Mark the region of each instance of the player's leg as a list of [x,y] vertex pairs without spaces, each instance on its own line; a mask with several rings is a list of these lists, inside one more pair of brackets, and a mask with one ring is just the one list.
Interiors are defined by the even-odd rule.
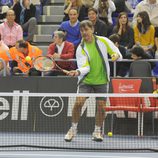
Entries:
[[72,123],[78,123],[80,118],[82,108],[86,100],[86,97],[77,97],[76,100],[75,104],[72,111]]
[[[71,127],[65,136],[65,141],[71,141],[73,139],[77,132],[77,128],[79,120],[81,115],[81,111],[84,104],[87,98],[85,97],[77,97],[72,111],[72,123]],[[80,93],[89,93],[91,91],[91,87],[87,85],[83,84],[81,84],[80,86],[79,84],[78,91]]]
[[[98,97],[97,99],[96,97],[97,110],[96,114],[95,127],[92,137],[92,140],[97,141],[102,141],[103,139],[102,133],[101,130],[105,116],[104,106],[106,105],[106,97]],[[94,88],[95,93],[107,93],[108,91],[108,85],[106,84],[102,85],[96,86]]]
[[86,97],[77,97],[72,111],[72,125],[71,127],[65,136],[65,141],[70,141],[72,140],[75,135],[76,137],[77,132],[77,128],[81,113],[82,108],[86,100]]
[[103,140],[103,136],[101,130],[103,123],[103,122],[105,118],[105,111],[103,107],[106,105],[106,101],[104,97],[104,100],[99,100],[95,101],[97,102],[97,110],[96,114],[95,127],[95,131],[94,129],[92,140],[97,141],[101,141]]

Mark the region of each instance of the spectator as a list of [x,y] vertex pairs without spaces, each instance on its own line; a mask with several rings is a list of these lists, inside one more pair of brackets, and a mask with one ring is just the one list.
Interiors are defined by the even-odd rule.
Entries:
[[97,14],[97,10],[94,8],[89,8],[88,11],[88,16],[89,20],[93,23],[94,27],[94,34],[100,36],[105,36],[106,38],[107,34],[107,26],[103,21],[98,18]]
[[117,33],[120,37],[120,44],[126,48],[127,49],[133,48],[132,47],[134,44],[134,33],[133,28],[131,28],[128,21],[128,17],[127,13],[123,12],[121,12],[118,17],[118,20],[116,25],[113,30],[113,33]]
[[[73,59],[74,57],[74,45],[71,43],[67,41],[65,41],[65,33],[62,31],[55,31],[54,34],[54,39],[53,37],[54,41],[51,45],[50,43],[48,50],[47,55],[55,59]],[[61,61],[60,63],[60,61],[56,63],[61,67],[61,68],[66,70],[70,70],[74,69],[74,63],[72,62],[64,61],[66,62]],[[49,75],[53,76],[60,75],[66,75],[63,72],[59,71],[53,71],[48,74]]]
[[1,38],[1,33],[0,36],[0,52],[3,51],[8,51],[9,49],[7,45],[3,42]]
[[105,22],[109,24],[113,24],[112,19],[112,11],[113,13],[116,9],[114,2],[111,0],[95,0],[94,6],[93,7],[97,9],[99,12],[99,18],[103,20]]
[[[38,75],[38,77],[41,73],[40,72],[35,70],[32,66],[33,59],[34,59],[39,56],[42,55],[42,52],[38,47],[30,45],[29,43],[23,40],[18,40],[15,46],[15,47],[10,48],[9,52],[6,52],[2,54],[1,53],[1,57],[8,63],[10,61],[12,61],[10,64],[13,75],[18,73],[19,74],[23,74],[23,73],[27,75]],[[32,60],[28,61],[25,59],[28,55]]]
[[[126,56],[127,50],[124,46],[120,45],[120,36],[117,34],[111,34],[113,35],[109,36],[109,38],[115,45],[119,50],[121,52],[123,59],[126,59]],[[116,75],[119,76],[124,77],[126,75],[129,68],[129,63],[127,62],[128,63],[122,62],[118,62],[116,66]],[[113,63],[110,63],[111,77],[113,74]]]
[[79,26],[80,24],[78,20],[78,13],[76,9],[73,8],[69,10],[69,19],[71,20],[66,21],[61,23],[60,29],[65,31],[66,33],[66,40],[74,44],[75,48],[77,47],[81,40],[81,38]]
[[15,22],[15,14],[14,10],[10,9],[7,12],[6,17],[6,21],[1,24],[0,25],[0,30],[1,38],[8,47],[11,47],[15,46],[16,42],[17,41],[23,39],[23,31],[20,25]]
[[[152,57],[146,53],[142,47],[138,46],[134,46],[130,51],[131,55],[131,59],[135,60],[148,59],[152,59]],[[151,67],[153,70],[154,71],[156,64],[154,62],[150,62]]]
[[20,2],[18,2],[14,5],[13,9],[15,12],[16,17],[15,21],[22,26],[24,32],[28,32],[28,37],[25,39],[30,42],[34,41],[33,40],[33,37],[35,33],[36,25],[37,21],[35,17],[36,11],[36,7],[32,4],[30,0],[20,0]]
[[66,0],[64,12],[65,16],[64,15],[63,21],[65,21],[69,20],[69,13],[70,9],[74,8],[77,9],[79,16],[78,18],[80,22],[81,21],[84,20],[87,16],[87,14],[88,8],[87,8],[83,5],[81,0]]
[[147,59],[152,59],[150,58],[152,57],[145,53],[145,52],[143,48],[139,46],[135,46],[130,50],[131,54],[131,58],[134,60]]
[[148,13],[145,11],[141,11],[143,12],[139,12],[137,16],[137,23],[134,27],[134,36],[135,44],[141,46],[144,50],[147,53],[153,57],[154,57],[153,50],[152,51],[154,44],[154,38],[155,30],[153,25],[151,25]]
[[136,23],[137,15],[138,13],[142,11],[146,11],[148,13],[151,23],[155,28],[155,42],[157,53],[158,51],[158,12],[157,14],[158,10],[158,0],[144,0],[142,1],[136,6],[133,19],[134,19],[133,22],[134,23]]

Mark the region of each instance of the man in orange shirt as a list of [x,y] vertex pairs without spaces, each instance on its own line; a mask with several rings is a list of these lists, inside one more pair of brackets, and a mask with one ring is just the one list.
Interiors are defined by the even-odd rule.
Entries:
[[[29,43],[23,40],[18,40],[15,46],[16,47],[13,47],[8,51],[4,53],[1,53],[0,57],[3,59],[7,62],[9,62],[9,65],[13,71],[12,73],[15,74],[27,74],[32,76],[33,75],[38,75],[38,77],[41,73],[33,68],[32,67],[32,63],[35,58],[42,55],[42,49],[41,51],[38,47],[30,45]],[[30,59],[31,60],[26,60],[26,57],[29,57]]]

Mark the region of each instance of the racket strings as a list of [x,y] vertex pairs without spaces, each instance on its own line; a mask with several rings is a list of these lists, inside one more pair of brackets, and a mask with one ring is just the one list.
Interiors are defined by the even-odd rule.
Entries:
[[48,71],[54,68],[55,67],[55,63],[50,59],[45,57],[40,57],[36,59],[34,63],[34,67],[38,70],[43,71]]

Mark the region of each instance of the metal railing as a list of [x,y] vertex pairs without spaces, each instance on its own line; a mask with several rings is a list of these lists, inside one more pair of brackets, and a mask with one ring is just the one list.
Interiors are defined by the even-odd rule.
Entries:
[[[114,61],[113,61],[110,59],[108,59],[109,62],[113,62],[113,77],[116,77],[116,66],[118,62],[132,62],[136,60],[131,59],[125,59]],[[141,61],[154,62],[158,62],[158,59],[141,59]],[[65,60],[61,59],[55,59],[55,61],[75,61],[75,62],[78,60],[74,59],[69,59]]]
[[[136,60],[128,59],[124,59],[116,61],[113,62],[110,58],[109,60],[111,63],[112,61],[114,66],[113,67],[113,77],[116,77],[116,66],[117,62],[132,62]],[[154,62],[158,62],[158,59],[141,59],[141,61]]]
[[[109,59],[109,62],[113,62],[113,77],[116,77],[116,66],[118,62],[132,62],[135,60],[129,59],[124,59],[116,61],[111,61],[113,60]],[[1,57],[0,60],[3,64],[4,68],[3,69],[3,76],[6,76],[7,72],[7,68],[5,67],[7,67],[5,62]],[[66,62],[64,61],[68,62],[72,61],[76,62],[78,60],[74,59],[66,59],[68,60],[62,59],[55,59],[55,61],[59,61],[63,62],[61,61]],[[158,62],[158,59],[141,59],[141,61],[154,62]],[[44,76],[43,74],[42,76]]]

